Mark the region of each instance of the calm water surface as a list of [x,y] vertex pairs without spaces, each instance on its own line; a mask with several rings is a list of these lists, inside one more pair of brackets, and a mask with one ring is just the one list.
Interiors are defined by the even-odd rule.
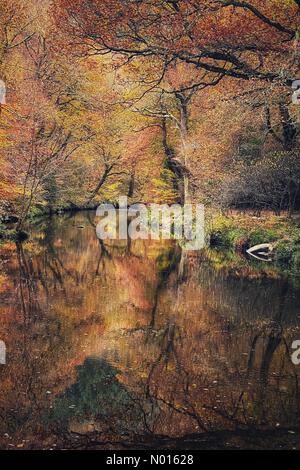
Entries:
[[0,337],[7,345],[7,365],[0,365],[0,448],[65,448],[143,446],[193,446],[201,436],[215,432],[219,433],[256,432],[283,429],[293,437],[300,424],[300,396],[299,392],[300,366],[294,366],[290,360],[292,342],[300,337],[300,294],[296,283],[280,278],[268,265],[263,273],[249,261],[241,259],[238,268],[231,258],[237,255],[205,251],[197,256],[185,256],[174,241],[99,242],[96,237],[94,214],[81,212],[75,215],[56,217],[42,221],[32,229],[30,239],[23,244],[3,243],[0,248]]

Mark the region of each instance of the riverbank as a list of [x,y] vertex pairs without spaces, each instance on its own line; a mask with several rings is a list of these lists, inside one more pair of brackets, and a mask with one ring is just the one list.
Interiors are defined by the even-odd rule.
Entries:
[[[74,213],[78,212],[92,210],[96,211],[97,206],[81,207],[77,206],[73,204],[74,205],[61,208],[56,208],[55,210],[51,210],[34,206],[29,213],[26,219],[25,225],[29,226],[36,223],[37,221],[46,217],[51,217],[57,215],[61,215],[67,213]],[[2,215],[0,218],[0,240],[23,241],[30,237],[26,230],[17,230],[16,225],[20,219],[15,215]]]
[[246,213],[231,212],[224,214],[213,212],[208,212],[206,219],[206,231],[208,243],[211,247],[217,247],[231,249],[236,252],[245,254],[247,249],[253,246],[264,243],[271,243],[273,250],[273,264],[285,272],[292,274],[300,274],[300,213],[290,217],[285,214],[277,216],[269,212],[264,212],[258,217],[248,212]]
[[[264,243],[270,243],[273,249],[272,256],[272,266],[277,268],[282,272],[292,275],[296,275],[300,274],[300,214],[298,213],[290,217],[286,213],[279,216],[269,212],[262,212],[260,216],[256,216],[250,211],[241,213],[236,211],[230,211],[226,213],[222,213],[216,210],[207,209],[205,217],[206,243],[208,247],[228,250],[241,255],[245,255],[247,250],[253,246]],[[6,223],[0,221],[0,239],[5,239],[15,241],[22,241],[28,238],[27,230],[17,231],[15,227],[18,220],[14,215],[13,218],[7,220]],[[28,227],[40,219],[54,215],[62,215],[65,213],[75,213],[84,210],[95,210],[95,207],[82,208],[82,207],[73,206],[73,207],[62,208],[51,212],[44,212],[36,209],[30,213],[27,222]]]

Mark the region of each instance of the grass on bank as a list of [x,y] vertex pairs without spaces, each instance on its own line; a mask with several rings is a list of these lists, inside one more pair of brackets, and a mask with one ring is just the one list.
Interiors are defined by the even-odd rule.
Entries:
[[244,253],[247,248],[262,243],[272,243],[274,248],[274,264],[284,271],[294,274],[300,274],[300,213],[290,217],[285,214],[278,216],[268,212],[264,212],[258,217],[250,213],[240,213],[235,211],[225,214],[213,212],[208,213],[206,218],[207,224],[207,236],[212,246],[216,246],[233,249]]

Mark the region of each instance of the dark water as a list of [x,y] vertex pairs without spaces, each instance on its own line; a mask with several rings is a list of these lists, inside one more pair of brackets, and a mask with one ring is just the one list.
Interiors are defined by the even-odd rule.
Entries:
[[[0,366],[0,448],[65,448],[141,446],[195,446],[204,436],[216,431],[224,441],[215,447],[227,446],[222,434],[228,432],[231,440],[241,432],[280,430],[294,439],[300,424],[300,397],[298,385],[300,368],[291,362],[291,343],[300,338],[300,296],[295,283],[282,279],[268,266],[263,273],[249,261],[235,259],[236,255],[205,251],[197,256],[184,256],[174,241],[146,241],[100,243],[96,238],[93,213],[79,213],[75,215],[48,219],[35,226],[28,241],[19,246],[9,242],[1,245],[0,306],[0,337],[7,345],[7,364]],[[237,447],[243,447],[243,441],[238,441]]]

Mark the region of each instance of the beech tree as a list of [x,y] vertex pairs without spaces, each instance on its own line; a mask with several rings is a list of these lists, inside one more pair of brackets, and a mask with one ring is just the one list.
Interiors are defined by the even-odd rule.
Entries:
[[[227,76],[247,80],[256,79],[268,81],[277,81],[290,85],[294,79],[294,74],[297,70],[297,60],[293,60],[290,55],[298,55],[298,31],[300,16],[300,6],[298,1],[278,2],[274,0],[268,2],[213,0],[200,1],[180,0],[175,2],[164,0],[93,0],[86,2],[79,0],[57,0],[56,5],[58,21],[65,21],[81,51],[90,54],[106,54],[110,52],[125,55],[129,61],[141,56],[149,60],[158,59],[165,71],[175,62],[183,62],[203,72],[201,80],[210,79],[210,74]],[[272,62],[272,57],[281,58]]]

